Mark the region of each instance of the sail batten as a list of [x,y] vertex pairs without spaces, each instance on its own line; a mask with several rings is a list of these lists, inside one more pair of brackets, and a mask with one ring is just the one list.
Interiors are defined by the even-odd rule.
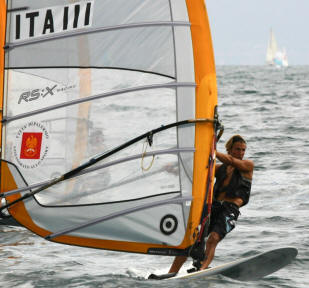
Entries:
[[177,78],[176,77],[169,75],[164,74],[151,71],[142,70],[130,68],[118,67],[114,66],[114,67],[109,66],[111,67],[103,66],[105,67],[95,66],[58,66],[52,65],[54,66],[47,66],[41,67],[37,66],[25,67],[15,66],[10,66],[10,68],[4,68],[4,70],[18,70],[16,69],[25,70],[30,70],[35,69],[33,70],[40,69],[62,69],[66,68],[70,69],[75,68],[83,70],[85,69],[89,69],[108,70],[115,70],[137,72],[148,74],[156,75],[175,80]]
[[[131,156],[113,161],[93,167],[86,168],[85,170],[79,172],[76,176],[82,175],[93,172],[94,171],[102,169],[115,165],[125,162],[130,161],[144,157],[148,157],[165,154],[189,153],[193,153],[196,149],[194,147],[188,148],[190,147],[186,148],[171,149],[163,150],[159,150]],[[52,179],[51,179],[38,183],[22,188],[17,189],[10,191],[5,192],[0,194],[0,197],[5,197],[16,194],[21,192],[28,191],[32,189],[47,185],[52,182]]]
[[[195,241],[204,204],[212,202],[213,161],[213,141],[217,124],[215,109],[217,102],[216,77],[209,24],[204,0],[114,0],[56,1],[8,0],[9,12],[0,0],[8,18],[1,35],[5,48],[1,50],[5,60],[2,66],[2,78],[5,85],[3,97],[4,105],[2,121],[1,184],[0,198],[5,198],[7,204],[0,209],[6,209],[15,220],[34,233],[51,241],[72,245],[149,254],[170,252],[185,253]],[[28,6],[27,10],[17,9]]]
[[32,116],[38,114],[70,106],[92,101],[100,98],[109,97],[122,94],[127,93],[146,90],[153,89],[167,88],[188,87],[195,87],[196,85],[195,83],[191,83],[171,82],[173,83],[159,84],[155,84],[147,86],[134,87],[111,92],[86,97],[74,100],[68,102],[55,105],[29,112],[10,117],[3,117],[2,122],[8,122],[21,119]]
[[191,24],[187,22],[173,21],[175,22],[165,22],[154,22],[134,23],[126,24],[115,26],[98,28],[96,29],[89,29],[82,31],[77,31],[69,33],[65,33],[51,36],[46,36],[31,40],[14,42],[7,43],[3,46],[5,50],[13,49],[19,47],[38,43],[55,40],[77,36],[86,35],[95,33],[126,29],[135,28],[151,27],[162,26],[190,26]]
[[173,204],[182,203],[186,201],[191,201],[193,197],[185,197],[181,198],[176,198],[168,200],[159,201],[148,204],[135,207],[116,213],[113,213],[109,215],[96,219],[90,221],[81,225],[74,227],[69,228],[62,231],[56,232],[52,234],[47,236],[46,239],[52,239],[56,237],[76,231],[92,225],[118,217],[130,214],[131,213],[159,206],[161,206],[169,204]]
[[23,7],[17,7],[13,9],[7,9],[7,12],[10,13],[20,11],[24,11],[29,9],[29,7],[25,6]]

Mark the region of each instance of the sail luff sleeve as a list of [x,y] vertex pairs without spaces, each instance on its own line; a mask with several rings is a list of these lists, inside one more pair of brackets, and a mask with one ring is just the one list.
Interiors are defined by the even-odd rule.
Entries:
[[[213,50],[209,23],[205,4],[203,0],[192,1],[186,0],[190,20],[194,54],[195,76],[195,81],[197,85],[196,90],[196,118],[213,118],[217,101],[217,93],[216,76]],[[203,209],[203,205],[205,202],[205,195],[208,171],[207,163],[211,152],[212,142],[214,132],[214,126],[209,126],[197,124],[195,131],[195,145],[196,151],[194,157],[193,191],[192,194],[194,199],[191,210],[191,228],[190,235],[194,235],[194,233],[198,228]],[[195,237],[191,237],[192,243]],[[211,173],[213,179],[215,174]]]

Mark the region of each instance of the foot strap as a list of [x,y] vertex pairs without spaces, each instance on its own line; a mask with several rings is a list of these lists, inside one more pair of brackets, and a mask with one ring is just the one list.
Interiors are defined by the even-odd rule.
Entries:
[[177,273],[175,272],[171,273],[163,274],[160,275],[152,274],[149,275],[148,279],[157,280],[161,280],[171,278],[175,276],[176,276]]

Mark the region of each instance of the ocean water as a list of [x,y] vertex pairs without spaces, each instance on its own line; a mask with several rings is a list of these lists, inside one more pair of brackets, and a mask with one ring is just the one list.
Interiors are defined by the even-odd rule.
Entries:
[[[145,279],[151,273],[166,273],[172,261],[169,257],[141,255],[74,247],[51,243],[44,240],[21,228],[8,226],[0,226],[0,287],[215,287],[309,287],[309,129],[309,67],[289,67],[285,69],[276,69],[268,67],[226,66],[218,66],[217,71],[219,113],[225,127],[225,131],[218,145],[218,151],[224,151],[224,144],[233,134],[241,134],[248,141],[246,157],[255,161],[255,167],[252,194],[249,204],[241,209],[241,215],[236,227],[218,246],[215,258],[211,266],[217,265],[279,247],[296,247],[299,253],[295,261],[277,272],[257,281],[242,282],[219,276],[208,279],[168,281],[150,281]],[[189,260],[184,268],[191,266]]]

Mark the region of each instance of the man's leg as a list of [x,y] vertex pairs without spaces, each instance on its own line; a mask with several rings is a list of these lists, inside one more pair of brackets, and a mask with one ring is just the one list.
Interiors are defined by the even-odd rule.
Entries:
[[207,240],[206,245],[205,259],[203,262],[200,270],[206,269],[212,261],[214,257],[215,253],[215,250],[217,245],[220,241],[221,240],[219,234],[216,232],[211,232]]
[[177,273],[179,271],[183,264],[187,259],[187,257],[185,256],[176,256],[172,265],[169,271],[169,273],[173,273],[175,272]]

